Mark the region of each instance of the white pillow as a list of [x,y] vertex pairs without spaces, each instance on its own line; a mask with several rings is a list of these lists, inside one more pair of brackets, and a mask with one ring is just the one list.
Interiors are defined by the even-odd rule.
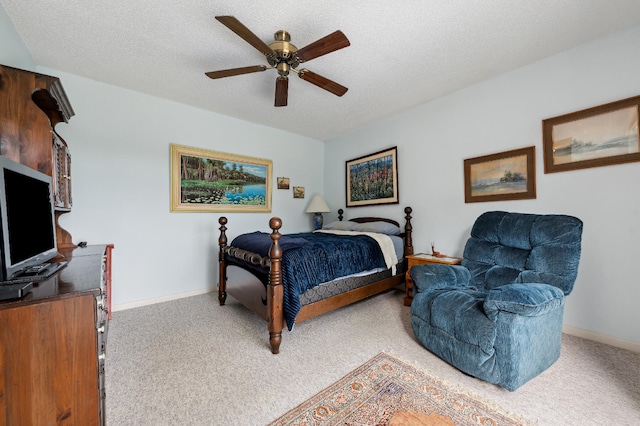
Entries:
[[379,233],[387,235],[398,235],[402,232],[400,228],[394,224],[382,221],[373,221],[375,222],[358,223],[350,229],[353,231],[364,232],[370,232]]
[[354,225],[358,225],[357,224],[356,222],[348,221],[336,221],[325,225],[324,225],[322,229],[330,230],[334,230],[351,231]]

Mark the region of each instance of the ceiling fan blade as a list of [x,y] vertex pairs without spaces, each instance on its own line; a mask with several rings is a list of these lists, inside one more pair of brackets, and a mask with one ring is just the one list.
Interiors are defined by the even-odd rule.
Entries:
[[287,106],[288,94],[288,78],[283,76],[279,76],[276,80],[276,85],[274,105],[276,107]]
[[346,47],[350,45],[350,43],[346,36],[339,30],[326,36],[296,51],[296,55],[300,62],[304,62],[332,52]]
[[252,66],[237,68],[215,71],[205,73],[210,79],[215,79],[233,76],[251,73],[256,72],[264,71],[269,67],[262,65],[258,65],[256,66]]
[[343,96],[349,89],[339,84],[320,75],[310,71],[306,69],[302,69],[298,74],[300,78],[313,84],[334,94],[338,96]]
[[250,44],[265,55],[269,55],[273,54],[273,50],[250,30],[234,17],[232,16],[215,16],[216,19]]

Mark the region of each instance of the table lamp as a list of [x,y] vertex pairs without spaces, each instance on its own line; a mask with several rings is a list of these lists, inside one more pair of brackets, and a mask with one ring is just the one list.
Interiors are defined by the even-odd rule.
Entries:
[[316,195],[311,201],[305,213],[314,213],[313,221],[314,225],[314,230],[321,229],[323,224],[323,218],[322,213],[326,213],[331,212],[324,198],[320,195]]

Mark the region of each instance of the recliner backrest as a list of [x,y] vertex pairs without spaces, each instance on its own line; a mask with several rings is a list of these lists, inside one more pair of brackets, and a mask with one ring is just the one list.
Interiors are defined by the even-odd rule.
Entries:
[[483,214],[477,219],[472,228],[470,237],[465,246],[462,264],[471,271],[471,284],[483,292],[499,286],[512,283],[547,283],[560,288],[566,296],[572,291],[577,275],[581,249],[581,242],[583,223],[575,217],[564,215],[542,215],[491,211]]

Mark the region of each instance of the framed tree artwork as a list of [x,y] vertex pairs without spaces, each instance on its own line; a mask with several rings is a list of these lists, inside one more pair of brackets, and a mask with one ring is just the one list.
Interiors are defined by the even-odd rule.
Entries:
[[346,161],[346,206],[351,207],[371,205],[399,203],[398,186],[397,146],[389,149]]
[[271,212],[272,161],[268,160],[171,144],[171,211],[179,212]]

